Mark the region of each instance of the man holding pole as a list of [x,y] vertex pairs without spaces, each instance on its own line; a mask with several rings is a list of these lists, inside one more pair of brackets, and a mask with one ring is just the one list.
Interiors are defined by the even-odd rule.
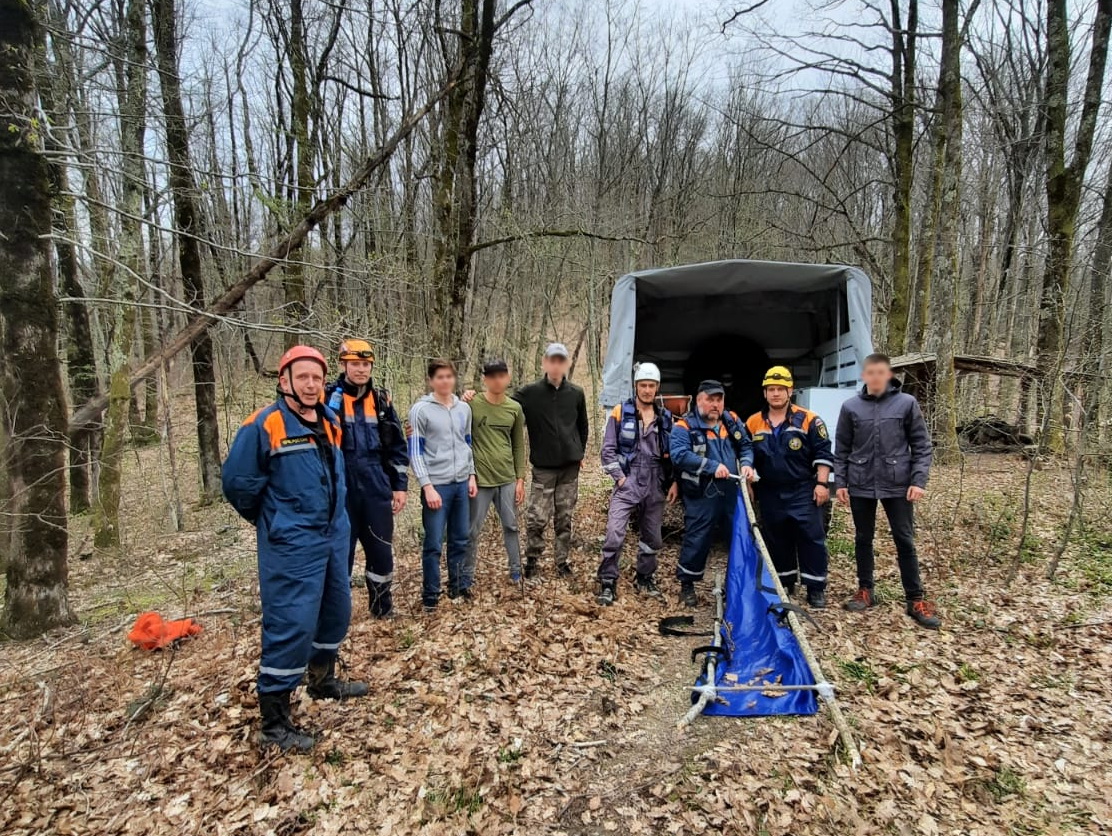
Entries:
[[716,534],[720,531],[730,532],[737,503],[739,482],[753,478],[753,459],[752,446],[746,429],[734,412],[725,409],[723,384],[716,380],[703,380],[698,387],[694,409],[676,422],[670,441],[671,458],[685,506],[685,530],[676,574],[681,584],[680,601],[688,607],[696,607],[697,601],[694,584],[703,577],[708,556]]

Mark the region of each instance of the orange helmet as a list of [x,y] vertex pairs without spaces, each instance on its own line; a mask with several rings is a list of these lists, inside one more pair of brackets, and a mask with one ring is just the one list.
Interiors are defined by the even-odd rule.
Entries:
[[280,375],[293,363],[299,360],[312,360],[318,362],[321,366],[327,376],[327,361],[323,354],[314,348],[303,345],[295,345],[286,351],[282,356],[279,362],[278,373]]
[[339,350],[339,360],[342,362],[352,360],[367,360],[372,362],[375,360],[375,356],[373,347],[368,341],[360,339],[348,339],[341,343]]

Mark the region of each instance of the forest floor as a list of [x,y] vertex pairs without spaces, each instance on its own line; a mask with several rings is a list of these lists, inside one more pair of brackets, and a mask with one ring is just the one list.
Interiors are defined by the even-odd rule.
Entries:
[[[831,534],[831,606],[808,633],[861,744],[864,766],[854,773],[844,759],[827,716],[739,719],[704,718],[678,730],[696,672],[688,653],[699,640],[658,636],[657,619],[676,612],[675,534],[662,557],[663,602],[637,598],[624,578],[619,605],[603,610],[594,603],[592,582],[605,516],[607,487],[592,467],[585,471],[575,542],[576,579],[560,582],[552,571],[522,593],[505,579],[498,533],[488,527],[477,602],[420,613],[418,515],[411,501],[396,536],[399,618],[388,623],[369,619],[364,590],[354,589],[354,619],[342,655],[349,673],[372,682],[370,698],[341,704],[296,699],[296,715],[321,735],[311,756],[262,755],[254,743],[259,623],[253,532],[224,504],[187,509],[184,532],[166,531],[164,462],[157,448],[128,457],[126,546],[116,555],[93,555],[76,522],[70,582],[80,626],[32,642],[0,644],[0,832],[7,834],[210,834],[459,833],[1014,834],[1108,833],[1112,827],[1112,492],[1106,472],[1086,488],[1086,527],[1070,542],[1055,582],[1044,579],[1072,496],[1068,471],[1053,466],[1034,471],[1032,528],[1019,549],[1025,462],[1012,456],[969,456],[963,468],[938,468],[919,516],[924,577],[946,620],[940,633],[923,632],[903,614],[891,546],[881,538],[878,564],[889,603],[861,616],[836,606],[853,591],[852,538],[846,510],[837,509]],[[138,612],[198,617],[205,632],[172,651],[148,653],[129,647],[125,635]],[[709,619],[706,588],[700,618]]]

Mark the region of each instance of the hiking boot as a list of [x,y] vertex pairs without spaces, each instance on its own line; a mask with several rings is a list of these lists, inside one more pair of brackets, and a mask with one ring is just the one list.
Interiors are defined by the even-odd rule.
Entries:
[[563,562],[556,565],[556,569],[558,577],[563,578],[568,578],[572,576],[573,572],[572,568],[568,562]]
[[698,601],[693,580],[682,580],[679,600],[684,605],[689,608],[696,608]]
[[258,740],[261,747],[277,746],[282,752],[293,751],[301,753],[310,751],[315,744],[315,738],[293,724],[290,715],[290,691],[278,693],[262,693],[258,695],[260,713],[262,722]]
[[459,590],[457,597],[467,602],[475,601],[475,595],[470,586]]
[[381,619],[393,618],[392,583],[388,581],[381,583],[367,583],[370,612],[373,617]]
[[609,606],[615,603],[616,599],[616,582],[612,581],[602,581],[600,591],[596,598],[597,602],[600,606]]
[[307,690],[310,697],[316,700],[325,699],[336,699],[340,700],[367,696],[369,692],[367,684],[363,682],[338,679],[335,675],[335,658],[326,663],[310,664],[307,673]]
[[661,592],[654,579],[653,575],[649,574],[642,574],[638,573],[634,583],[635,590],[639,593],[651,597],[658,598],[661,596]]
[[845,602],[844,607],[847,610],[853,612],[862,612],[869,608],[876,606],[876,599],[872,589],[861,588],[852,598]]
[[526,579],[532,579],[536,577],[538,573],[537,561],[534,559],[527,559],[524,570],[524,575]]
[[936,630],[940,628],[941,621],[937,614],[936,606],[931,602],[924,599],[919,599],[908,601],[906,610],[908,615],[921,626],[927,629],[931,629]]
[[807,602],[809,606],[815,609],[825,609],[827,605],[827,601],[824,589],[815,587],[807,587]]

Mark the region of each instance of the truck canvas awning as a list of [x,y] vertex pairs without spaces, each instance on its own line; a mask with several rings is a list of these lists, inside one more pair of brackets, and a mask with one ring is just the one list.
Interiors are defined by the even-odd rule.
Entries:
[[603,372],[602,404],[612,406],[631,396],[631,372],[634,360],[665,358],[689,353],[706,340],[722,335],[735,335],[765,348],[771,357],[789,359],[815,352],[820,346],[845,340],[844,348],[852,351],[858,365],[871,350],[871,280],[857,267],[743,260],[729,260],[639,271],[620,277],[612,292],[609,341]]

